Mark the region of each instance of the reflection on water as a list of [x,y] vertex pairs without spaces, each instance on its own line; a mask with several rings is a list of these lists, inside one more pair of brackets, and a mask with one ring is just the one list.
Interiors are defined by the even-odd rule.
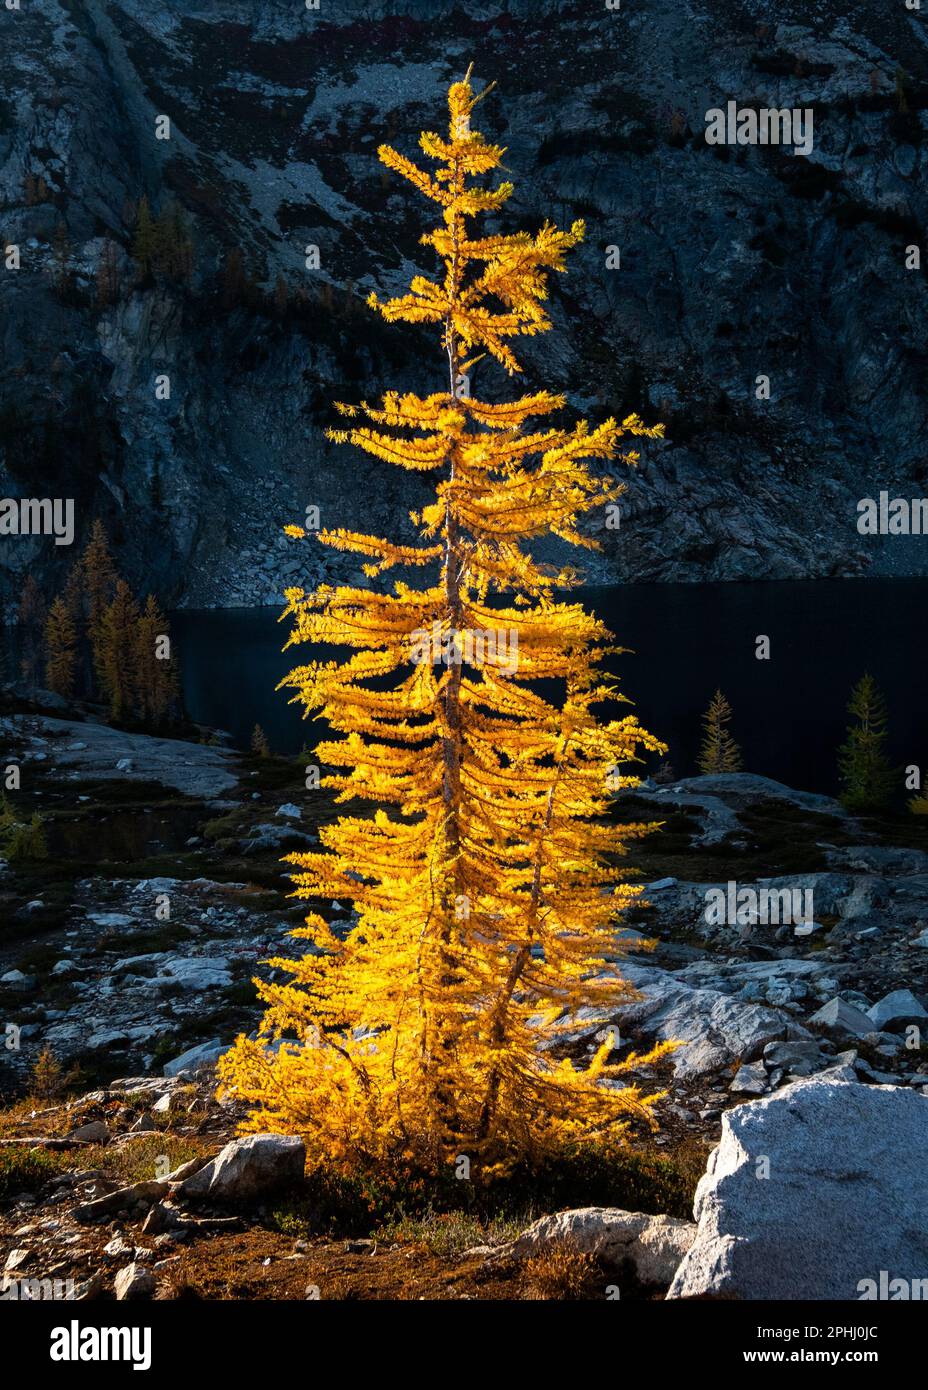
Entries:
[[[900,764],[928,765],[928,667],[919,648],[928,591],[928,579],[693,585],[633,585],[583,590],[583,598],[607,620],[621,644],[634,650],[612,663],[643,724],[670,745],[670,760],[678,776],[693,773],[700,739],[700,719],[716,686],[722,687],[734,710],[733,731],[744,752],[746,769],[810,790],[835,791],[835,751],[844,734],[848,691],[865,669],[871,672],[889,699],[892,756]],[[173,617],[189,713],[194,719],[229,731],[240,745],[247,746],[255,723],[262,725],[275,752],[294,752],[319,740],[320,726],[302,719],[299,707],[288,707],[289,691],[274,692],[280,678],[310,655],[307,647],[281,651],[289,631],[275,609],[180,611]],[[757,637],[770,637],[771,660],[755,659]]]
[[188,807],[175,803],[168,809],[149,809],[137,806],[100,809],[91,816],[57,817],[47,826],[50,853],[56,860],[71,860],[83,864],[109,863],[120,864],[139,862],[156,855],[181,851],[189,838],[198,830],[202,814],[196,805]]

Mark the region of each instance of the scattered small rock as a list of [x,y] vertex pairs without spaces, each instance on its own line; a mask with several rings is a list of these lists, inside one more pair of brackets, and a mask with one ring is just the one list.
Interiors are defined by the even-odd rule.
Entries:
[[112,1137],[111,1131],[105,1122],[98,1120],[94,1120],[80,1126],[69,1133],[67,1137],[72,1140],[77,1140],[95,1144],[107,1144]]
[[839,1041],[852,1042],[864,1038],[873,1028],[872,1020],[863,1012],[837,995],[815,1013],[807,1022],[810,1028],[824,1032]]
[[178,1191],[183,1198],[209,1199],[214,1201],[249,1200],[281,1187],[299,1184],[303,1179],[305,1163],[305,1146],[301,1137],[275,1134],[259,1134],[238,1139],[229,1144],[212,1160],[180,1184]]
[[909,989],[898,989],[887,994],[868,1010],[868,1016],[877,1030],[900,1031],[910,1024],[921,1025],[928,1020],[928,1012]]
[[174,1077],[186,1072],[195,1073],[214,1064],[223,1051],[227,1050],[227,1045],[223,1044],[217,1038],[191,1048],[165,1064],[163,1070],[165,1077]]
[[115,1293],[117,1301],[127,1301],[148,1298],[154,1295],[157,1285],[154,1275],[142,1265],[134,1261],[118,1272],[114,1281]]

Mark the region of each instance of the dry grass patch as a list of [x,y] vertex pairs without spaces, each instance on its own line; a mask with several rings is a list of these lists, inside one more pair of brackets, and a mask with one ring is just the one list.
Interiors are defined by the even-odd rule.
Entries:
[[525,1259],[523,1270],[527,1297],[543,1300],[576,1300],[591,1296],[591,1287],[600,1274],[598,1263],[592,1254],[579,1252],[568,1245],[560,1245]]

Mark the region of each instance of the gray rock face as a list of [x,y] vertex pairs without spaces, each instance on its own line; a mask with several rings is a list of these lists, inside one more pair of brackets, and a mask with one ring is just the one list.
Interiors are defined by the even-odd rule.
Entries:
[[696,1228],[693,1223],[663,1215],[657,1216],[629,1212],[619,1209],[593,1207],[564,1211],[541,1218],[508,1245],[497,1251],[497,1255],[523,1259],[559,1246],[594,1255],[607,1267],[618,1269],[627,1261],[631,1264],[639,1281],[644,1285],[665,1286],[671,1281],[679,1264],[695,1237]]
[[[76,779],[156,781],[190,796],[207,798],[219,796],[236,785],[237,777],[232,770],[228,756],[220,749],[183,741],[131,733],[104,725],[45,718],[40,721],[43,731],[58,740],[72,738],[79,731],[82,737],[78,744],[55,743],[54,766],[66,768]],[[118,767],[128,753],[132,753],[129,767]]]
[[[423,0],[342,0],[307,19],[304,5],[214,0],[191,7],[134,0],[86,0],[75,5],[21,5],[0,82],[0,180],[6,240],[22,247],[22,269],[0,275],[2,355],[30,361],[30,343],[54,342],[65,458],[91,430],[100,447],[80,478],[88,493],[80,514],[128,521],[121,567],[198,606],[275,601],[294,572],[308,578],[314,554],[269,532],[268,505],[297,521],[309,496],[330,525],[356,524],[363,497],[365,529],[379,533],[420,494],[359,454],[349,467],[321,435],[327,399],[424,386],[393,369],[363,295],[404,290],[411,265],[428,274],[422,202],[393,179],[381,193],[374,145],[385,137],[410,152],[421,128],[441,129],[444,88],[473,56],[476,24],[501,95],[481,108],[488,137],[502,140],[517,184],[519,223],[584,216],[589,232],[553,302],[560,334],[525,352],[530,367],[602,416],[634,409],[668,422],[668,440],[629,472],[619,547],[606,529],[603,574],[652,580],[742,579],[921,569],[927,564],[923,538],[859,538],[854,505],[884,483],[900,496],[919,495],[927,413],[920,360],[925,290],[902,266],[902,249],[926,222],[926,150],[921,103],[900,115],[894,72],[924,81],[926,56],[905,7],[846,0],[837,26],[816,24],[802,0],[783,0],[760,35],[755,14],[698,0],[686,25],[673,4],[628,17],[561,0],[500,0],[490,8],[449,7]],[[755,105],[815,108],[815,149],[807,160],[779,150],[707,146],[705,110],[730,96]],[[190,284],[182,290],[163,275],[140,285],[131,261],[132,203],[146,190],[158,209],[174,196],[182,203],[196,250]],[[20,408],[0,492],[7,497],[36,460],[47,408],[47,379],[38,365],[8,386],[0,405]],[[220,309],[215,269],[230,245],[241,246],[266,295],[280,274],[289,285],[289,313],[237,303]],[[53,564],[53,549],[27,538],[0,555],[16,576]],[[120,282],[109,304],[95,293],[105,241],[116,246]],[[67,227],[69,293],[55,287],[54,239],[59,221]],[[157,404],[150,388],[155,368],[171,372],[172,400]],[[153,116],[168,109],[177,121],[171,141],[152,139]],[[755,397],[755,366],[771,378],[770,400]],[[320,246],[321,269],[307,273],[305,246]],[[622,268],[607,269],[603,250],[619,246]],[[35,479],[35,492],[55,495],[52,477]]]
[[163,1070],[165,1077],[173,1077],[183,1072],[195,1072],[213,1064],[226,1049],[226,1045],[222,1043],[218,1038],[189,1049],[165,1064]]
[[25,991],[33,988],[37,982],[36,977],[27,975],[17,969],[13,969],[4,973],[0,979],[0,984],[6,985],[8,988]]
[[893,991],[882,998],[866,1012],[877,1030],[899,1031],[911,1023],[922,1026],[928,1021],[928,1013],[911,991],[906,989]]
[[232,981],[226,957],[207,957],[176,957],[166,960],[161,967],[161,972],[155,979],[155,983],[169,986],[176,985],[187,991],[197,992],[230,985]]
[[829,1059],[821,1052],[817,1042],[796,1042],[770,1043],[764,1050],[764,1062],[767,1068],[773,1069],[781,1067],[795,1077],[811,1075],[829,1065]]
[[857,1069],[860,1063],[840,1063],[830,1066],[820,1073],[818,1079],[826,1079],[836,1082],[856,1083],[861,1079]]
[[762,1062],[743,1065],[739,1068],[729,1089],[734,1094],[762,1095],[769,1089],[770,1081],[766,1068]]
[[682,967],[673,972],[675,978],[691,987],[718,991],[752,1002],[782,1004],[792,999],[802,999],[820,989],[821,977],[826,976],[826,963],[816,960],[779,959],[771,961],[731,961],[712,957]]
[[660,1040],[677,1040],[683,1043],[672,1058],[678,1078],[693,1077],[737,1060],[750,1061],[757,1059],[767,1044],[784,1038],[786,1025],[784,1018],[772,1009],[744,1002],[710,989],[693,989],[663,971],[630,963],[623,963],[622,973],[643,995],[642,999],[622,1007],[617,1016],[623,1027],[635,1027]]
[[844,817],[848,814],[841,803],[828,796],[794,789],[773,779],[751,773],[727,773],[723,774],[706,774],[680,780],[668,789],[671,799],[675,799],[676,793],[692,796],[698,800],[707,795],[723,798],[726,806],[737,809],[751,805],[759,800],[773,799],[789,803],[808,811]]
[[[109,1093],[130,1098],[134,1101],[148,1101],[171,1093],[182,1083],[172,1077],[160,1077],[159,1076],[129,1076],[115,1079],[109,1083]],[[107,1093],[101,1092],[101,1097]]]
[[281,825],[266,824],[253,827],[249,834],[240,841],[237,846],[243,853],[251,855],[270,850],[301,847],[312,843],[312,837],[289,823]]
[[722,1137],[697,1188],[694,1210],[699,1229],[673,1280],[668,1298],[724,1293],[742,1299],[858,1299],[885,1269],[891,1278],[918,1279],[928,1276],[928,1239],[922,1218],[928,1202],[928,1174],[921,1160],[928,1138],[928,1106],[924,1098],[905,1088],[877,1088],[820,1076],[793,1083],[773,1096],[737,1107],[723,1116]]
[[167,1194],[169,1190],[168,1180],[151,1179],[137,1182],[77,1205],[74,1209],[74,1217],[79,1221],[93,1223],[109,1217],[117,1212],[135,1208],[145,1208]]
[[73,1139],[95,1144],[107,1144],[111,1137],[111,1131],[104,1121],[94,1120],[71,1131],[67,1137]]
[[863,1038],[873,1031],[873,1022],[867,1015],[840,997],[835,997],[814,1014],[808,1021],[808,1027],[828,1034],[840,1042],[851,1042]]
[[282,1187],[298,1184],[303,1178],[305,1162],[305,1145],[300,1137],[272,1134],[259,1134],[245,1137],[228,1144],[215,1158],[180,1184],[178,1191],[183,1198],[195,1198],[221,1202],[250,1200]]

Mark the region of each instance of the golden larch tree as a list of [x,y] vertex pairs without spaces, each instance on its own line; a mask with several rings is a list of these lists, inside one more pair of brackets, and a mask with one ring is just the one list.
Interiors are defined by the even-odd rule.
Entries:
[[109,547],[106,531],[101,520],[97,518],[93,523],[90,538],[81,558],[81,570],[86,630],[91,643],[96,642],[104,615],[115,595],[118,574]]
[[[667,1053],[669,1044],[617,1061],[611,1029],[586,1065],[574,1065],[555,1044],[577,1010],[605,1024],[632,994],[618,969],[615,921],[640,893],[615,859],[649,827],[607,825],[610,790],[638,784],[631,765],[664,746],[642,729],[601,665],[612,639],[602,622],[560,593],[580,583],[575,570],[537,562],[529,547],[543,536],[590,548],[579,521],[619,496],[621,485],[589,467],[592,460],[638,461],[627,440],[661,435],[635,416],[565,429],[545,422],[565,399],[542,389],[501,404],[479,399],[469,391],[469,375],[481,355],[513,374],[521,371],[511,340],[548,331],[546,280],[583,236],[583,225],[480,236],[472,227],[478,214],[497,214],[513,191],[509,182],[489,190],[473,180],[499,167],[504,151],[470,128],[476,98],[467,79],[449,88],[449,137],[424,132],[420,142],[431,172],[385,145],[379,158],[440,208],[441,223],[421,239],[441,264],[437,279],[416,275],[406,295],[370,304],[388,320],[435,326],[440,334],[447,384],[427,396],[388,392],[378,405],[338,406],[348,426],[330,437],[435,481],[433,500],[412,516],[416,539],[403,544],[344,529],[319,532],[322,543],[363,556],[368,580],[399,570],[393,584],[287,591],[293,642],[348,647],[344,660],[309,660],[284,680],[308,713],[325,720],[332,734],[315,750],[339,801],[361,805],[320,830],[321,849],[290,855],[297,897],[352,902],[357,919],[347,932],[332,929],[317,911],[294,934],[311,942],[302,960],[274,960],[292,982],[259,984],[267,1008],[260,1038],[239,1037],[219,1065],[225,1089],[250,1104],[249,1129],[303,1133],[312,1165],[345,1166],[393,1159],[433,1169],[464,1152],[491,1166],[568,1150],[581,1143],[622,1144],[632,1119],[651,1124],[654,1101],[631,1075]],[[612,705],[613,716],[601,722],[595,709]]]
[[46,683],[50,690],[64,697],[69,697],[74,694],[78,659],[78,632],[73,613],[64,597],[60,596],[52,602],[45,625]]
[[728,727],[732,716],[732,710],[721,690],[717,688],[703,717],[703,740],[698,761],[699,771],[708,775],[739,772],[743,766],[740,749]]
[[111,718],[119,720],[136,713],[138,709],[139,680],[136,647],[140,615],[138,605],[127,583],[120,578],[116,584],[114,597],[99,620],[94,647],[94,663],[101,691],[109,703]]
[[180,685],[177,663],[173,655],[162,655],[162,647],[171,643],[167,619],[153,595],[148,595],[145,605],[138,620],[134,637],[135,659],[136,713],[145,724],[156,729],[164,726],[178,713],[180,701]]

